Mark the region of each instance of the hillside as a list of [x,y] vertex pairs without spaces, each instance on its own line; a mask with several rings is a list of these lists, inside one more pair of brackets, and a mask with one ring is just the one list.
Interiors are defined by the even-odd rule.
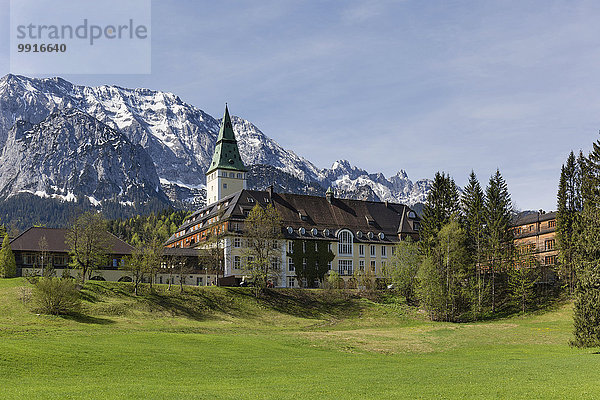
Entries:
[[156,294],[133,297],[127,285],[89,282],[83,289],[85,315],[65,318],[37,315],[28,311],[21,298],[25,291],[21,279],[0,280],[0,377],[3,398],[64,398],[69,397],[134,398],[274,398],[314,399],[327,398],[503,398],[519,399],[542,398],[593,398],[597,387],[597,371],[600,360],[593,350],[579,350],[568,347],[572,324],[570,303],[548,311],[482,323],[456,324],[430,322],[395,298],[385,297],[372,301],[348,292],[308,290],[275,290],[259,301],[245,288],[189,288],[181,295],[175,287],[170,293],[162,285]]

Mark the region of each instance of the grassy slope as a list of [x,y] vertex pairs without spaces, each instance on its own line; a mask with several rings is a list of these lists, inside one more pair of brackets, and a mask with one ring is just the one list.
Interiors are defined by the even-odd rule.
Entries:
[[483,323],[463,324],[430,323],[397,304],[376,304],[364,299],[343,298],[312,291],[278,291],[267,299],[257,301],[245,289],[206,288],[191,290],[182,295],[157,294],[135,299],[119,284],[91,283],[84,290],[87,317],[69,319],[31,314],[20,300],[22,280],[0,280],[0,398],[205,398],[210,399],[269,398],[595,398],[600,384],[600,355],[567,347],[571,329],[571,306],[566,305],[549,312]]

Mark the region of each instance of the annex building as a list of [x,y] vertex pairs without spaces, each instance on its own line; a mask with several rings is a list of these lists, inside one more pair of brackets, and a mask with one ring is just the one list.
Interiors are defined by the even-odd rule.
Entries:
[[514,234],[514,242],[518,263],[525,267],[541,267],[543,272],[543,281],[547,282],[555,279],[554,271],[557,265],[558,250],[556,244],[556,212],[545,212],[541,210],[538,212],[521,216],[516,219],[512,222],[512,230]]
[[324,197],[274,192],[272,187],[266,190],[248,190],[246,182],[247,170],[242,161],[228,111],[226,107],[214,154],[207,173],[207,205],[189,216],[165,245],[171,248],[202,248],[208,246],[207,239],[211,236],[221,237],[223,251],[222,268],[225,281],[238,282],[243,278],[248,260],[248,254],[244,236],[244,222],[252,208],[258,205],[262,207],[273,206],[281,218],[281,239],[274,245],[278,257],[273,257],[272,262],[281,272],[275,285],[281,287],[298,287],[292,256],[295,241],[301,241],[303,248],[325,242],[335,258],[329,263],[329,269],[338,272],[346,281],[352,276],[355,270],[368,271],[378,278],[393,254],[396,243],[408,237],[418,241],[420,219],[414,211],[404,204],[344,199],[336,198],[330,188]]

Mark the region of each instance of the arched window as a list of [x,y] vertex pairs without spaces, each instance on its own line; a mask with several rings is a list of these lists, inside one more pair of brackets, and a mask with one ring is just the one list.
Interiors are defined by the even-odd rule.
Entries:
[[352,256],[353,252],[353,236],[351,232],[347,230],[341,230],[338,235],[338,255],[348,255]]

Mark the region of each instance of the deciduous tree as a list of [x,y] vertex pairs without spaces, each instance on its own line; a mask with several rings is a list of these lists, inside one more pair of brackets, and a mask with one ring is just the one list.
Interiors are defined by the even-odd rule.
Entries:
[[112,240],[106,228],[106,222],[100,214],[95,212],[86,212],[77,218],[69,229],[66,235],[66,241],[71,259],[71,267],[81,271],[82,284],[86,278],[90,277],[92,271],[104,265],[108,262],[108,257],[112,249]]
[[257,204],[250,212],[245,222],[244,237],[248,246],[245,251],[247,259],[251,259],[245,264],[245,272],[250,275],[254,282],[258,295],[267,285],[268,281],[276,282],[279,279],[281,271],[281,260],[282,252],[278,245],[275,249],[272,243],[277,242],[281,239],[281,222],[280,217],[276,209],[270,203],[264,208]]

